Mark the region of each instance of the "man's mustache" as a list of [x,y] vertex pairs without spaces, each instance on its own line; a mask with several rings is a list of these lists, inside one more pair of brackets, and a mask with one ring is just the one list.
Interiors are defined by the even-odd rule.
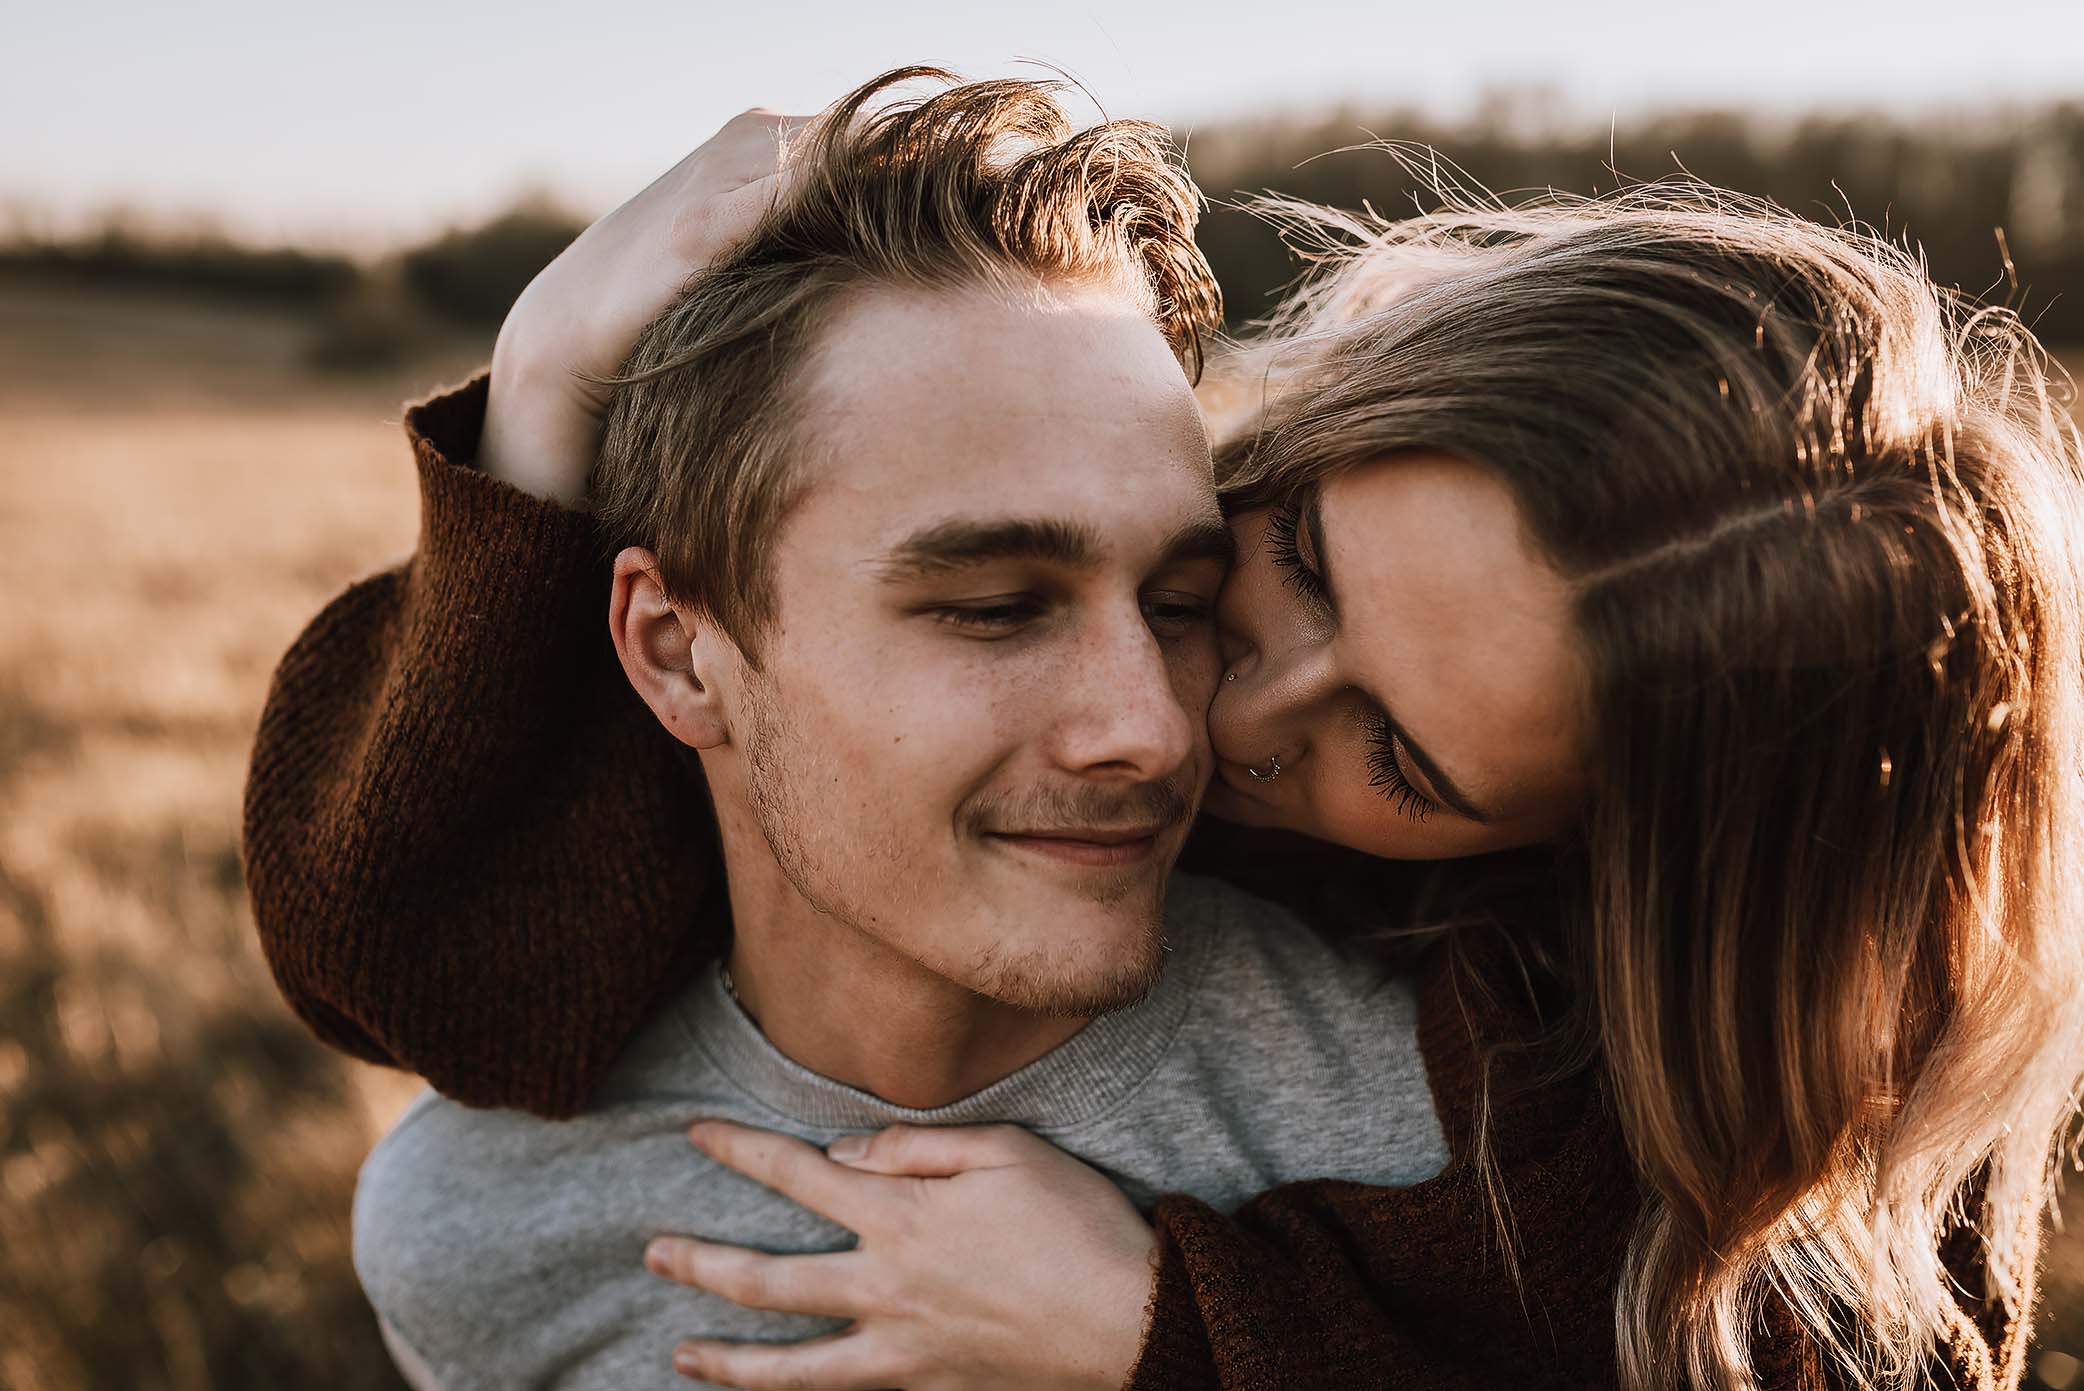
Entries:
[[1197,796],[1178,781],[1169,779],[1123,787],[1040,787],[990,796],[970,804],[963,818],[964,829],[976,834],[1068,834],[1097,831],[1163,832],[1193,816]]

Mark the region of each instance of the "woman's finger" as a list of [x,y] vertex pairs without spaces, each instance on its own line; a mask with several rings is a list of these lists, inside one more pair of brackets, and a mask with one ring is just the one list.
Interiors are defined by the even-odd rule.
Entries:
[[857,1217],[871,1207],[884,1180],[833,1162],[817,1147],[783,1134],[723,1121],[702,1121],[689,1128],[690,1141],[711,1158],[808,1209],[858,1233]]
[[744,1391],[872,1391],[902,1384],[913,1369],[897,1367],[878,1353],[877,1344],[867,1335],[850,1331],[790,1344],[765,1344],[691,1340],[676,1347],[674,1367],[682,1376]]
[[1043,1142],[1018,1127],[1009,1125],[938,1127],[892,1125],[870,1136],[844,1136],[826,1149],[827,1156],[849,1167],[881,1174],[914,1177],[951,1177],[959,1173],[1017,1163]]
[[661,1236],[651,1241],[645,1251],[645,1265],[657,1276],[720,1296],[746,1308],[778,1312],[820,1315],[852,1319],[867,1312],[862,1293],[869,1287],[858,1252],[779,1255],[683,1236]]
[[679,201],[659,248],[665,255],[664,266],[676,291],[683,286],[691,270],[715,265],[746,241],[782,198],[797,175],[790,167],[721,191]]
[[686,153],[678,163],[657,177],[644,192],[676,197],[691,190],[707,197],[712,192],[773,175],[785,162],[789,147],[814,117],[786,115],[765,109],[752,109],[732,118],[705,142]]

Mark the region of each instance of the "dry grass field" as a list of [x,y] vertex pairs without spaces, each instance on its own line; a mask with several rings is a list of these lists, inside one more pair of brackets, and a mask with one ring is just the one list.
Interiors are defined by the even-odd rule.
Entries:
[[[411,470],[396,421],[403,396],[468,370],[477,344],[448,343],[385,379],[321,380],[298,365],[306,329],[293,319],[141,298],[51,294],[0,283],[0,1387],[15,1391],[272,1391],[284,1386],[396,1387],[347,1263],[347,1216],[354,1172],[369,1144],[412,1089],[405,1079],[345,1064],[313,1044],[279,1004],[254,944],[240,878],[237,816],[247,746],[272,666],[301,625],[344,583],[409,553],[417,518]],[[2084,1354],[2084,1245],[2065,1239],[2051,1262],[2050,1340]]]
[[[0,285],[0,1385],[15,1391],[397,1386],[347,1263],[347,1207],[361,1154],[411,1089],[405,1078],[346,1065],[313,1044],[279,1004],[254,944],[238,864],[238,815],[246,751],[272,666],[300,626],[343,583],[409,553],[417,519],[412,473],[396,422],[404,381],[314,381],[298,367],[303,327],[293,319],[136,296],[51,295]],[[413,369],[426,382],[467,370],[468,355],[454,352]]]

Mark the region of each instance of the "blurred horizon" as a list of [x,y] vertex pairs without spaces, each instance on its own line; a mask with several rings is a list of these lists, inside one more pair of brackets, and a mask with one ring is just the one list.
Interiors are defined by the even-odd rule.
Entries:
[[[1461,164],[1470,145],[1572,145],[1627,141],[1673,129],[1736,128],[1764,161],[1772,162],[1819,128],[1884,130],[1914,141],[2000,145],[2033,125],[2084,113],[2084,78],[2074,94],[1925,109],[1797,107],[1763,108],[1725,103],[1674,103],[1644,107],[1625,118],[1579,108],[1556,86],[1499,81],[1467,96],[1455,110],[1395,101],[1371,107],[1358,98],[1316,103],[1298,100],[1170,128],[1190,167],[1213,201],[1240,191],[1210,187],[1194,146],[1259,130],[1290,137],[1304,129],[1320,133],[1325,143],[1297,159],[1294,170],[1326,155],[1354,153],[1373,145],[1408,142],[1411,127],[1445,159]],[[207,244],[260,253],[287,250],[338,258],[367,267],[420,244],[519,212],[585,225],[612,210],[713,133],[733,112],[727,112],[655,168],[615,190],[595,189],[587,182],[534,175],[419,217],[359,227],[328,220],[308,226],[248,217],[227,206],[157,204],[136,198],[67,202],[11,186],[0,163],[0,245],[75,244],[115,236],[158,245]],[[1684,151],[1663,151],[1659,168],[1618,168],[1626,180],[1650,180],[1681,172]],[[1492,187],[1497,194],[1525,192],[1520,188]],[[1598,191],[1555,183],[1566,192]],[[1109,117],[1138,114],[1110,108]]]
[[756,104],[807,113],[882,69],[933,61],[974,77],[1062,66],[1112,113],[1164,120],[1189,143],[1203,124],[1276,121],[1343,108],[1361,120],[1409,110],[1451,127],[1510,98],[1559,138],[1641,123],[1654,114],[1738,111],[1767,124],[1811,117],[2000,125],[2031,107],[2084,99],[2084,20],[2068,0],[2017,0],[1999,10],[1903,0],[1880,22],[1867,7],[1829,9],[1799,0],[1754,0],[1740,15],[1619,0],[1571,13],[1562,25],[1532,0],[1482,0],[1397,14],[1351,0],[1296,0],[1281,7],[1277,43],[1261,10],[1246,0],[1215,0],[1190,7],[1070,5],[976,7],[938,0],[893,11],[806,0],[782,26],[755,12],[622,0],[588,6],[369,3],[319,17],[245,0],[141,11],[91,0],[17,27],[0,53],[0,121],[31,136],[0,149],[0,225],[67,237],[115,218],[176,234],[209,228],[234,241],[376,256],[532,197],[592,218],[634,192],[737,111]]
[[[1233,331],[1263,315],[1300,268],[1289,248],[1239,200],[1269,190],[1337,208],[1373,208],[1391,216],[1438,205],[1443,194],[1493,190],[1508,200],[1549,190],[1591,195],[1649,181],[1696,178],[1827,223],[1859,223],[1917,251],[1938,283],[2016,311],[2059,350],[2084,343],[2084,100],[2022,104],[1941,118],[1674,107],[1595,127],[1571,123],[1554,88],[1497,89],[1455,118],[1408,106],[1371,111],[1351,106],[1300,108],[1277,117],[1208,121],[1177,135],[1210,202],[1195,235],[1221,282]],[[304,321],[306,365],[336,372],[398,364],[447,331],[478,336],[483,351],[520,288],[599,212],[541,189],[413,238],[353,252],[310,242],[267,243],[241,238],[221,220],[169,221],[121,211],[69,227],[30,215],[0,187],[0,274],[55,289],[145,290],[267,304]],[[28,312],[0,299],[0,318]]]

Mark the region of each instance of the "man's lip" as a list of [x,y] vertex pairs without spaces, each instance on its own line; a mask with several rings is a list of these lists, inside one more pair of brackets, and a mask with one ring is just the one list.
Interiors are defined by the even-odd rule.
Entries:
[[1107,828],[1089,827],[994,831],[989,834],[1011,839],[1044,840],[1113,845],[1153,839],[1167,831],[1174,822],[1140,827]]
[[1068,865],[1095,869],[1122,868],[1149,861],[1157,852],[1158,839],[1170,826],[1142,828],[1102,828],[1054,829],[1035,831],[1000,831],[987,833],[990,838],[1018,851]]

